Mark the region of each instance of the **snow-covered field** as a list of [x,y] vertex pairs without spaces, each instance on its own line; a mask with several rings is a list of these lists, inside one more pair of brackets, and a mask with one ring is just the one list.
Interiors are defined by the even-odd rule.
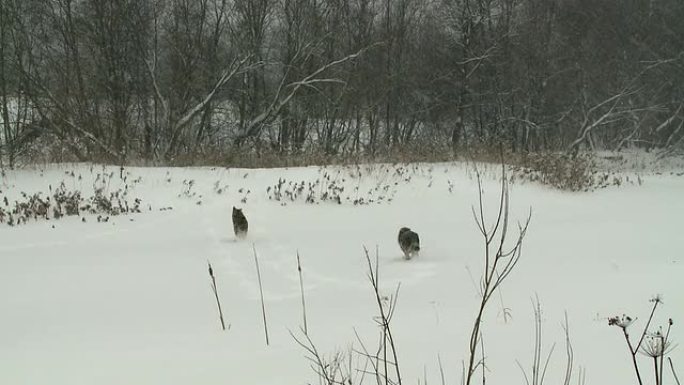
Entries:
[[[360,347],[355,331],[372,350],[377,346],[378,327],[373,318],[377,313],[362,246],[379,250],[380,288],[388,296],[402,283],[392,325],[404,383],[440,383],[439,359],[448,384],[458,384],[479,299],[476,282],[483,269],[483,243],[470,211],[478,196],[474,175],[466,164],[425,165],[249,170],[214,168],[126,168],[124,183],[116,166],[56,165],[7,172],[0,185],[0,198],[21,199],[21,192],[46,194],[64,182],[64,189],[92,196],[94,183],[110,193],[128,186],[128,200],[141,199],[142,213],[111,217],[107,222],[97,222],[96,215],[39,220],[12,227],[0,223],[0,384],[165,384],[298,384],[319,382],[289,331],[301,337],[302,313],[296,253],[301,257],[310,337],[324,355]],[[619,328],[608,326],[607,317],[624,314],[637,318],[634,335],[648,317],[653,295],[661,294],[664,303],[655,315],[655,325],[665,325],[670,316],[674,321],[671,337],[676,344],[684,338],[680,324],[684,319],[684,178],[676,173],[640,174],[641,182],[587,193],[568,193],[533,184],[511,184],[511,217],[523,221],[531,206],[532,219],[519,264],[485,312],[483,331],[488,384],[526,384],[516,360],[529,372],[533,354],[534,336],[533,296],[541,300],[544,355],[555,345],[546,377],[548,383],[562,383],[566,359],[562,322],[567,311],[574,351],[576,384],[580,366],[586,371],[586,384],[636,384],[627,347]],[[403,225],[421,234],[421,256],[405,261],[395,239]],[[308,185],[327,176],[341,200],[307,204]],[[498,187],[496,167],[485,167],[483,186],[490,220],[496,213]],[[233,237],[231,206],[243,207],[250,226],[248,238],[239,242]],[[307,185],[297,201],[269,199],[281,177],[285,180],[281,191],[287,190],[290,181]],[[258,251],[270,341],[266,347],[252,246]],[[206,266],[212,262],[228,329],[222,332]],[[684,356],[680,347],[671,353],[674,365],[684,377]],[[647,383],[652,383],[651,361],[639,355]],[[312,189],[316,201],[326,189],[318,186]],[[674,384],[668,366],[664,383]],[[372,204],[353,204],[360,198]]]

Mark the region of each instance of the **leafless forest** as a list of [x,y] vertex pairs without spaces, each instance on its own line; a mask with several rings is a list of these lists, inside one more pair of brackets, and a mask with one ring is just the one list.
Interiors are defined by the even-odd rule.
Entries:
[[561,152],[571,154],[584,149],[619,149],[634,146],[668,153],[681,152],[684,144],[684,2],[678,0],[115,0],[0,0],[0,66],[1,160],[6,167],[24,159],[175,162],[183,159],[232,161],[245,154],[347,156],[377,157],[404,151],[459,155],[474,149],[503,148],[513,153]]

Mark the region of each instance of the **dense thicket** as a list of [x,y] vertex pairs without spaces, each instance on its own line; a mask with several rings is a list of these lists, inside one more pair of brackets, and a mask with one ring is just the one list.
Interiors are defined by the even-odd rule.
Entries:
[[573,152],[585,147],[617,149],[632,145],[669,150],[682,148],[684,131],[684,2],[678,0],[265,0],[0,0],[0,146],[3,162],[12,162],[28,150],[78,158],[123,161],[140,158],[167,161],[182,157],[229,156],[250,151],[287,154],[309,151],[328,155],[351,154],[384,154],[409,148],[460,152],[471,148],[504,145],[513,152],[557,150]]

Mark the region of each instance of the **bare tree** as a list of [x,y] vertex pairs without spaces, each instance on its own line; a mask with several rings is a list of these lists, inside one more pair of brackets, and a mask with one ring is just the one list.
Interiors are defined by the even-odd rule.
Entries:
[[454,154],[477,149],[491,151],[503,144],[513,152],[577,151],[582,147],[620,150],[632,146],[657,149],[663,155],[678,153],[684,146],[684,117],[680,84],[684,81],[684,51],[681,1],[637,2],[616,8],[609,0],[542,1],[538,0],[249,0],[53,0],[2,0],[0,11],[0,106],[3,161],[23,155],[37,139],[53,153],[80,159],[102,159],[121,162],[138,157],[167,160],[244,151],[247,144],[285,155],[305,151],[336,155],[383,155],[409,150],[448,151]]

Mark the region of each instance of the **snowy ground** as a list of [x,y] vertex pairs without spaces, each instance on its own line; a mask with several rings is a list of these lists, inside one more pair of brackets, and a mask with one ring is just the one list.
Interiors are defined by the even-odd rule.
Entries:
[[[296,252],[301,253],[310,337],[325,354],[358,346],[355,329],[369,347],[377,346],[376,312],[362,247],[379,248],[381,289],[388,295],[401,283],[393,326],[404,383],[440,383],[438,355],[443,363],[447,384],[458,384],[479,296],[473,280],[482,272],[482,243],[470,210],[477,201],[477,185],[465,164],[405,166],[401,177],[392,166],[363,166],[360,179],[356,169],[317,168],[261,170],[129,168],[126,184],[119,177],[119,169],[84,165],[59,165],[8,172],[0,184],[1,196],[19,200],[21,192],[45,192],[63,182],[66,188],[92,194],[94,180],[105,171],[115,173],[104,186],[112,191],[129,184],[129,197],[142,199],[143,213],[114,217],[102,224],[93,217],[38,221],[15,227],[0,224],[0,384],[294,384],[319,383],[289,331],[298,335],[302,323]],[[519,265],[486,311],[483,329],[489,384],[525,384],[517,359],[529,371],[533,354],[534,328],[531,300],[536,294],[542,303],[545,353],[556,343],[546,379],[550,383],[562,383],[565,361],[563,318],[567,311],[576,365],[586,370],[586,384],[635,384],[629,355],[619,329],[607,325],[607,317],[625,313],[638,318],[634,335],[648,316],[651,296],[661,294],[665,303],[656,314],[655,325],[664,325],[669,316],[675,321],[671,339],[681,341],[684,316],[684,249],[681,239],[684,222],[684,178],[673,173],[641,175],[642,185],[630,184],[589,193],[565,193],[534,184],[511,185],[512,216],[522,221],[531,206],[534,213]],[[341,204],[292,202],[285,205],[268,198],[267,188],[280,180],[313,182],[327,173],[343,188]],[[409,226],[421,235],[422,253],[418,258],[405,262],[395,240],[400,226]],[[258,250],[271,345],[265,346],[252,244]],[[251,225],[247,240],[236,241],[231,228],[231,206],[243,207]],[[229,331],[221,332],[207,271],[207,259],[212,262]],[[497,186],[495,168],[487,169],[484,186],[490,219],[496,205]],[[672,352],[673,363],[684,377],[684,356],[680,347]],[[640,355],[647,382],[651,383],[650,361]],[[357,198],[376,201],[369,205],[353,205]],[[674,383],[668,370],[665,383]]]

